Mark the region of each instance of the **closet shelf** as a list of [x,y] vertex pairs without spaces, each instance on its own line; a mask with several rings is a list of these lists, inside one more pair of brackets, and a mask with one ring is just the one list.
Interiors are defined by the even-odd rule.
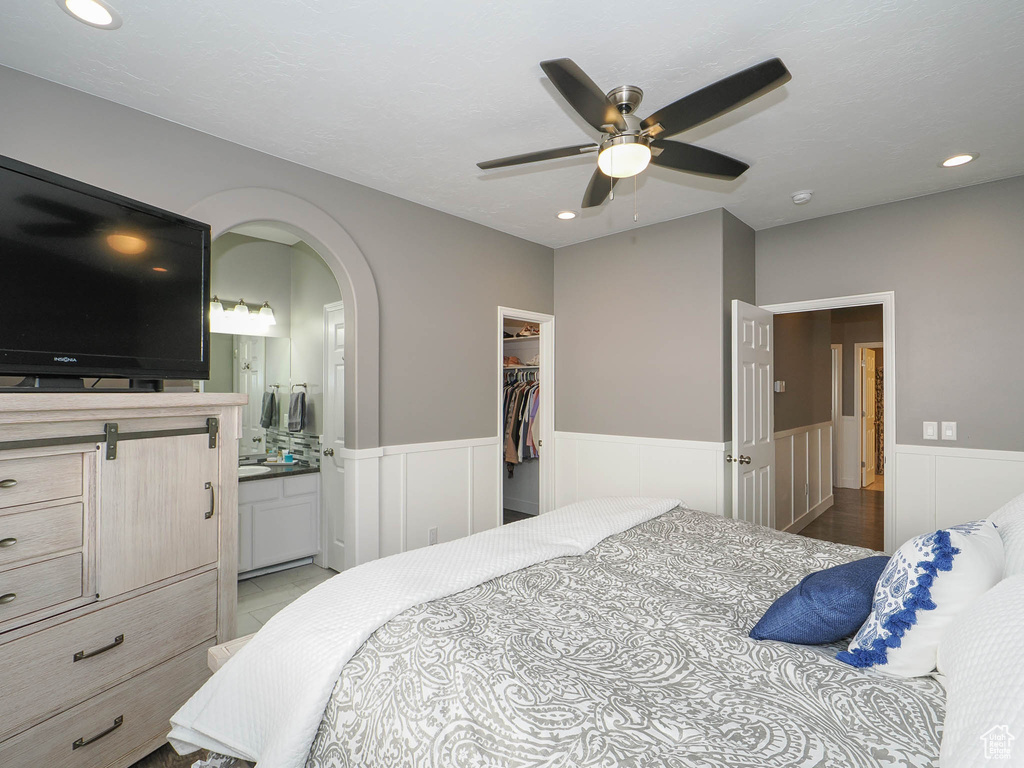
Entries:
[[507,365],[503,366],[504,371],[505,370],[530,369],[537,369],[540,367],[537,365]]
[[505,338],[503,340],[504,343],[530,340],[539,339],[540,334],[536,334],[528,336],[517,336]]

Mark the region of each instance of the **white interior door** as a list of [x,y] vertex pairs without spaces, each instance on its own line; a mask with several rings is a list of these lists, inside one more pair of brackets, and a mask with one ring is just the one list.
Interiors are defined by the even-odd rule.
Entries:
[[861,348],[861,383],[862,405],[861,413],[862,429],[862,488],[870,485],[875,481],[876,411],[875,399],[876,379],[876,350],[871,348]]
[[324,306],[324,361],[325,379],[324,386],[321,478],[322,482],[322,536],[326,544],[323,548],[324,565],[340,572],[345,566],[345,471],[343,455],[345,427],[345,391],[344,387],[345,345],[345,326],[343,304],[339,302]]
[[774,479],[773,316],[771,312],[735,299],[732,303],[732,452],[728,458],[733,468],[733,517],[774,528]]

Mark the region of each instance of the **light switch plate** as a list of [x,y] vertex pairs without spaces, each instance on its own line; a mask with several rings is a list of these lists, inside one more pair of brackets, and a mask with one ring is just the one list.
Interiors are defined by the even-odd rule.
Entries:
[[777,393],[784,393],[786,388],[785,382],[784,380],[774,381],[774,391]]
[[957,440],[957,422],[947,422],[945,421],[941,423],[941,439],[953,441]]
[[936,422],[927,422],[923,422],[923,439],[928,440],[939,440],[938,423]]

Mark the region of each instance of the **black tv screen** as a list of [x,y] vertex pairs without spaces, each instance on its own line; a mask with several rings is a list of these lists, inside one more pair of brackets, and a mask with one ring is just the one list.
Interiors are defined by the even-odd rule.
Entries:
[[209,226],[7,158],[0,157],[0,374],[34,376],[161,378],[209,378],[210,230]]

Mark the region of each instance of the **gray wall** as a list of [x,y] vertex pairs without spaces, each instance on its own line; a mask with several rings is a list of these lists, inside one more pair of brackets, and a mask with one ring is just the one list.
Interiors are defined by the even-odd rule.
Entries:
[[786,382],[786,392],[774,394],[775,416],[775,431],[782,431],[831,421],[831,332],[830,311],[825,311],[778,314],[774,319],[775,350],[774,355],[774,379]]
[[724,360],[728,359],[724,338],[729,330],[723,310],[737,292],[744,298],[753,299],[753,242],[745,225],[719,209],[559,249],[555,253],[556,362],[556,430],[565,431],[721,442],[726,440],[730,427]]
[[[858,343],[883,341],[883,313],[880,305],[853,307],[839,309],[832,311],[831,344],[842,344],[842,378],[842,414],[848,416],[855,416],[855,378],[857,374],[857,364],[854,345]],[[880,356],[877,363],[880,367],[884,363]]]
[[[380,442],[384,445],[490,436],[495,435],[495,357],[497,353],[496,306],[503,305],[547,313],[553,312],[553,266],[551,249],[433,210],[0,66],[0,101],[3,105],[0,144],[2,154],[180,213],[215,192],[248,187],[274,188],[299,197],[325,210],[348,231],[367,259],[375,277],[380,299]],[[444,339],[444,355],[435,354],[437,338]]]
[[897,442],[922,445],[922,421],[957,420],[959,441],[944,445],[1021,451],[1024,447],[1024,409],[1021,405],[1021,383],[1024,379],[1020,313],[1021,296],[1024,291],[1024,176],[759,231],[757,235],[757,300],[765,304],[884,291],[895,291]]

